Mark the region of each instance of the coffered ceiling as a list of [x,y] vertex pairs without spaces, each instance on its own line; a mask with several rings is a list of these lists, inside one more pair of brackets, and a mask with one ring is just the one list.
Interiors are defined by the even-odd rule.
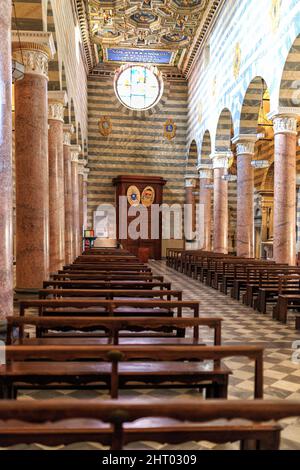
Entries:
[[223,0],[90,0],[86,0],[85,4],[86,24],[88,28],[88,38],[96,50],[99,62],[144,62],[176,66],[185,74],[191,66],[201,40],[204,36],[219,8]]

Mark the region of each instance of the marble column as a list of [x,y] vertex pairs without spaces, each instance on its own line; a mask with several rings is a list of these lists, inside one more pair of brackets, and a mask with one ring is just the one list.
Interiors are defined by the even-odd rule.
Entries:
[[1,13],[0,18],[0,189],[0,291],[0,321],[13,314],[13,243],[12,220],[13,211],[12,204],[12,104],[11,100],[12,92],[11,33],[11,3],[6,0],[0,0],[0,9]]
[[261,197],[262,224],[261,238],[262,242],[266,242],[273,238],[273,222],[274,200],[274,192],[271,190],[261,190],[259,193]]
[[63,147],[64,161],[64,189],[65,223],[65,263],[68,264],[72,263],[75,257],[73,250],[74,246],[73,236],[73,202],[72,179],[71,154],[71,137],[74,132],[74,129],[72,125],[64,125],[63,127],[64,143]]
[[80,237],[79,230],[79,187],[78,168],[79,154],[81,151],[81,147],[78,145],[72,145],[70,149],[71,149],[71,164],[72,186],[72,196],[73,218],[73,254],[75,258],[79,255],[80,250],[79,249],[79,241]]
[[21,31],[19,35],[14,32],[13,43],[14,58],[25,65],[25,73],[24,78],[15,84],[15,154],[16,166],[16,235],[17,291],[35,292],[42,287],[43,280],[47,279],[49,274],[49,177],[48,154],[48,101],[47,97],[48,75],[48,61],[53,55],[55,51],[52,35],[48,33]]
[[202,234],[203,240],[202,249],[206,251],[211,251],[211,239],[212,205],[212,190],[210,186],[212,183],[212,166],[208,164],[202,164],[198,166],[200,183],[199,201],[199,205],[202,206],[200,210],[203,220],[198,222],[204,227],[198,227],[202,230]]
[[214,225],[213,246],[214,252],[228,254],[228,182],[222,178],[227,174],[228,161],[231,156],[231,152],[217,152],[212,157],[213,161],[214,179]]
[[79,248],[78,248],[82,253],[83,249],[83,236],[84,214],[84,176],[85,170],[86,160],[79,160],[78,163],[78,181],[79,203],[79,228],[78,226],[79,234]]
[[84,169],[83,186],[83,223],[84,229],[87,229],[88,215],[88,177],[90,170],[87,168]]
[[50,272],[54,273],[61,269],[65,263],[65,212],[64,189],[64,167],[63,144],[63,135],[64,107],[67,103],[66,92],[49,91],[48,96],[48,116],[49,128],[48,135],[49,157],[49,224],[50,228],[49,233],[49,260]]
[[254,157],[255,151],[255,143],[257,139],[256,135],[239,135],[232,140],[236,144],[237,158],[237,256],[248,258],[254,258],[254,171],[251,163]]
[[185,206],[184,221],[185,241],[186,239],[185,245],[186,249],[194,249],[196,240],[193,236],[193,232],[195,232],[195,197],[194,193],[196,186],[196,177],[193,175],[185,175]]
[[293,114],[271,114],[270,117],[272,118],[274,131],[274,235],[273,256],[275,261],[279,263],[287,263],[294,266],[296,262],[296,156],[297,134],[297,115]]

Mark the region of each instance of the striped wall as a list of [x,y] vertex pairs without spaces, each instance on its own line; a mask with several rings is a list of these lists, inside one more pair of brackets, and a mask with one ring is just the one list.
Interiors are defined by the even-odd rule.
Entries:
[[[299,78],[299,43],[296,39],[300,32],[300,2],[296,0],[243,0],[239,1],[229,0],[224,3],[223,8],[204,46],[209,45],[211,53],[209,62],[205,61],[204,54],[198,60],[189,78],[189,114],[188,143],[196,138],[197,144],[201,143],[205,130],[210,130],[213,148],[215,148],[217,124],[220,116],[224,108],[228,108],[232,115],[235,135],[241,133],[241,115],[245,96],[251,81],[257,77],[261,77],[267,85],[270,92],[271,110],[290,101],[291,94],[290,87],[293,80]],[[199,109],[201,109],[201,119],[199,119]]]
[[[88,132],[89,150],[88,165],[90,169],[88,185],[88,222],[92,225],[93,215],[100,203],[115,203],[115,189],[112,184],[112,179],[117,176],[126,174],[139,175],[154,175],[164,177],[167,181],[164,191],[164,202],[169,204],[184,203],[184,178],[186,162],[187,102],[187,85],[184,79],[165,79],[164,94],[160,106],[156,107],[153,113],[142,114],[135,112],[130,112],[118,103],[113,86],[113,78],[109,73],[109,76],[90,75],[88,81]],[[164,124],[169,117],[173,119],[177,127],[176,137],[170,141],[164,136]],[[103,116],[107,116],[111,119],[112,127],[111,134],[107,137],[102,136],[99,131],[99,119]]]
[[[230,139],[240,134],[258,134],[258,117],[263,95],[267,89],[270,95],[270,111],[276,110],[280,106],[300,106],[300,36],[300,2],[296,0],[243,0],[239,1],[227,0],[224,4],[219,16],[203,47],[211,49],[209,60],[205,60],[204,53],[198,60],[189,76],[188,89],[188,144],[195,140],[200,151],[199,161],[208,161],[208,153],[206,149],[208,145],[208,132],[211,137],[211,153],[230,149]],[[274,145],[272,129],[266,128],[266,140],[259,141],[256,145],[255,158],[274,161]],[[234,227],[236,216],[236,190],[231,182],[229,188],[229,202],[230,218]],[[255,187],[257,191],[264,188],[267,170],[255,170]],[[300,175],[300,151],[298,147],[297,152],[297,170]],[[296,212],[300,234],[300,204]],[[268,183],[273,182],[273,177]]]

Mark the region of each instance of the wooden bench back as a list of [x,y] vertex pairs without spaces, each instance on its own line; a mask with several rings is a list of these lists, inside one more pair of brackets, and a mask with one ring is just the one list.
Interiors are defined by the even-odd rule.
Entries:
[[13,361],[27,361],[32,360],[36,362],[37,360],[64,361],[93,360],[110,361],[112,365],[111,388],[111,394],[112,398],[118,398],[119,382],[119,371],[118,366],[119,362],[139,360],[148,362],[157,361],[203,361],[210,360],[214,362],[217,367],[222,359],[234,357],[245,357],[254,362],[255,367],[254,378],[254,398],[263,398],[263,348],[258,346],[196,346],[185,348],[181,346],[160,346],[160,347],[144,345],[145,346],[129,346],[119,345],[112,349],[112,345],[105,345],[101,346],[93,345],[78,346],[74,345],[56,345],[36,346],[19,345],[19,346],[6,346],[6,358],[7,364]]
[[13,316],[7,318],[7,344],[12,344],[13,340],[13,330],[15,327],[19,328],[19,340],[24,339],[24,326],[34,326],[36,331],[37,337],[39,328],[47,328],[51,329],[60,328],[75,330],[94,328],[102,329],[108,331],[109,335],[113,340],[114,344],[119,344],[119,332],[123,330],[146,331],[144,330],[157,331],[166,328],[178,329],[193,328],[193,335],[194,339],[199,339],[199,327],[207,327],[214,330],[214,345],[221,345],[221,329],[222,319],[214,317],[190,318],[169,318],[161,317],[151,318],[143,317],[135,318],[126,317],[128,318],[118,317],[111,318],[79,317],[71,318],[59,317]]
[[102,289],[118,289],[126,289],[124,288],[133,289],[137,289],[137,288],[150,290],[156,288],[162,290],[171,290],[171,282],[164,282],[157,280],[151,280],[146,281],[142,280],[135,280],[137,281],[129,280],[125,281],[109,280],[68,280],[70,281],[64,280],[61,281],[57,280],[49,280],[43,282],[43,288],[56,287],[61,289],[66,288],[84,288],[91,289],[89,288]]
[[[164,443],[176,435],[176,443],[179,435],[182,439],[182,443],[186,441],[186,430],[189,423],[200,424],[205,436],[205,429],[210,426],[210,422],[216,420],[223,420],[215,432],[224,439],[227,443],[233,435],[232,430],[234,425],[236,440],[242,440],[245,436],[244,432],[245,426],[252,430],[254,440],[257,432],[261,436],[267,436],[266,448],[276,450],[279,446],[278,434],[281,430],[275,423],[270,425],[269,422],[278,422],[282,419],[300,417],[300,403],[296,401],[267,401],[263,400],[247,401],[217,400],[199,401],[195,407],[195,400],[175,400],[161,401],[148,399],[146,404],[143,400],[126,400],[122,399],[117,402],[113,400],[38,400],[26,401],[0,400],[0,418],[1,422],[16,420],[20,422],[15,431],[9,431],[11,438],[6,441],[12,443],[34,442],[31,440],[32,426],[39,424],[40,436],[49,432],[49,422],[53,428],[55,422],[59,429],[63,428],[60,424],[67,420],[76,420],[82,423],[80,436],[83,441],[88,434],[88,427],[83,425],[91,420],[96,420],[107,425],[106,432],[102,430],[101,436],[96,438],[110,447],[112,451],[122,450],[125,443],[130,441],[130,435],[132,431],[133,422],[137,421],[137,435],[143,436],[144,425],[139,424],[140,420],[159,418],[163,423],[166,419],[168,423],[168,431],[163,433]],[[176,420],[176,425],[171,425],[169,420]],[[273,431],[274,436],[271,443],[269,438]],[[22,436],[21,441],[18,433],[21,429]],[[60,435],[63,443],[63,431]],[[131,427],[127,433],[129,422]]]

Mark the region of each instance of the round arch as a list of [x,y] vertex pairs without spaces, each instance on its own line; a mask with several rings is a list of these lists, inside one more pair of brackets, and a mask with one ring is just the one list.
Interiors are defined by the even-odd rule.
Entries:
[[193,140],[190,145],[189,150],[187,157],[186,164],[186,174],[192,174],[196,172],[198,159],[198,149],[197,144],[195,140]]
[[200,158],[199,163],[204,164],[210,164],[211,162],[210,158],[212,151],[212,147],[211,138],[209,130],[206,130],[204,134],[201,147]]
[[261,76],[257,76],[252,79],[245,93],[243,101],[240,119],[240,134],[249,134],[256,135],[259,121],[264,119],[267,120],[267,114],[270,110],[270,105],[269,90],[266,82]]
[[231,149],[231,140],[233,136],[233,121],[231,113],[228,108],[224,108],[221,113],[219,117],[217,126],[215,144],[215,148],[216,152],[223,152],[227,151]]
[[300,50],[300,33],[294,41],[290,49],[286,60],[284,66],[280,84],[279,97],[279,107],[296,107],[300,106],[300,93],[299,89],[300,81],[300,64],[299,60]]

